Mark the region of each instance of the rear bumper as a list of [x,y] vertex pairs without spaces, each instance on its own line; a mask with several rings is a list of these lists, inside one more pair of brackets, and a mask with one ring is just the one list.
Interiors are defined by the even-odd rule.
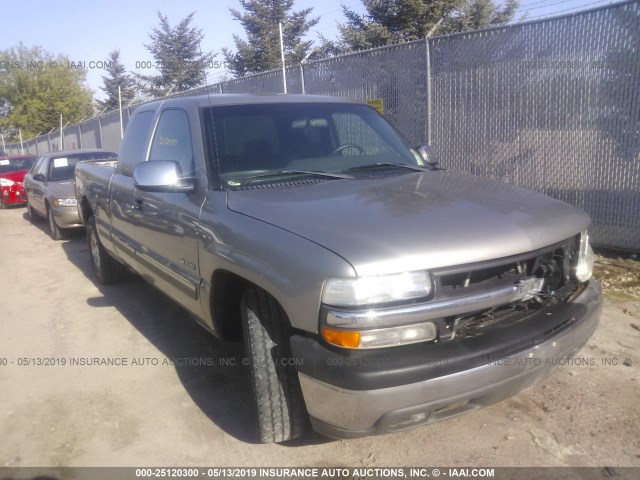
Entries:
[[8,187],[4,187],[2,188],[0,201],[7,205],[23,205],[26,203],[26,199],[24,191],[22,186],[14,186]]
[[[397,368],[397,358],[393,362],[394,370],[383,366],[379,369],[361,368],[361,358],[350,368],[341,369],[333,384],[327,381],[330,376],[323,375],[317,358],[309,358],[315,354],[307,347],[304,354],[301,342],[292,341],[294,355],[302,357],[304,366],[300,369],[299,378],[306,404],[314,429],[328,436],[340,438],[358,437],[397,431],[435,422],[486,406],[514,395],[549,375],[569,357],[573,356],[588,340],[596,329],[601,310],[601,290],[597,282],[591,281],[588,287],[566,308],[540,312],[548,318],[554,315],[558,327],[537,336],[524,347],[519,343],[519,350],[503,355],[480,353],[475,357],[460,357],[462,365],[455,365],[455,358],[440,358],[445,363],[449,363],[447,368],[436,365],[420,365],[420,361],[433,362],[433,358],[406,357],[406,372]],[[399,377],[417,379],[420,374],[424,379],[400,385],[394,379]],[[335,355],[323,358],[326,370],[336,363]],[[348,385],[349,374],[353,377],[353,387]],[[380,363],[385,365],[384,356],[379,356]],[[378,385],[392,385],[381,388],[374,388]],[[377,357],[367,356],[368,362]]]

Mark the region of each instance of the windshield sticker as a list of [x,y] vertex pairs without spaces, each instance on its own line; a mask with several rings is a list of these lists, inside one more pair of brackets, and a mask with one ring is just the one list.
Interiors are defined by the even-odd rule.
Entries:
[[4,166],[6,165],[10,165],[10,160],[6,159],[4,160],[0,160],[0,165]]
[[375,109],[381,114],[384,114],[384,100],[381,98],[375,98],[373,99],[369,99],[368,98],[367,103]]
[[68,167],[68,160],[65,156],[64,158],[58,158],[54,159],[54,168]]

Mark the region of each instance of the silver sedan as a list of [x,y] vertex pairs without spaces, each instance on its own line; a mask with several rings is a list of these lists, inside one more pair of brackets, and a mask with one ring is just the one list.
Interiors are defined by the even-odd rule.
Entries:
[[33,220],[38,217],[44,217],[48,220],[51,237],[56,240],[63,239],[66,229],[82,227],[83,226],[79,218],[74,190],[74,173],[77,162],[86,161],[102,162],[115,161],[117,154],[113,152],[99,149],[82,150],[51,152],[39,158],[24,179],[24,187],[27,204],[27,215]]

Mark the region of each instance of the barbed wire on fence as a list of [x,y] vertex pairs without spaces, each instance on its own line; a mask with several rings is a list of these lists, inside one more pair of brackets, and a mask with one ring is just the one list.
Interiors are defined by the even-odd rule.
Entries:
[[[341,96],[374,104],[415,146],[432,139],[440,158],[440,164],[450,169],[509,182],[549,194],[585,209],[593,217],[592,235],[596,243],[619,248],[640,249],[640,55],[640,1],[629,1],[552,18],[395,44],[309,62],[286,69],[288,92]],[[63,130],[64,147],[119,149],[120,142],[119,111],[112,111]],[[168,97],[214,93],[282,93],[282,70],[275,70],[172,94]],[[58,145],[54,132],[23,142],[29,153],[40,154]],[[138,104],[122,110],[125,124]]]

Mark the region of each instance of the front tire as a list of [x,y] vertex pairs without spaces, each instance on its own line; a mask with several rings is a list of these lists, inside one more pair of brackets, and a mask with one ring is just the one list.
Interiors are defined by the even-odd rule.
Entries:
[[241,307],[244,335],[245,350],[251,365],[254,400],[257,413],[259,438],[262,443],[282,442],[297,438],[303,435],[308,418],[296,370],[291,363],[291,354],[290,345],[291,327],[284,311],[272,296],[257,287],[252,287],[245,292],[241,301]]
[[40,219],[39,217],[30,205],[28,197],[27,198],[26,202],[27,214],[27,219],[32,223],[36,222]]
[[96,276],[100,283],[105,284],[111,284],[120,282],[124,279],[126,272],[125,267],[111,256],[104,248],[101,243],[97,233],[95,218],[92,214],[87,223],[87,241],[91,258],[92,267]]
[[50,235],[53,240],[62,240],[64,236],[62,229],[59,228],[55,220],[52,209],[48,207],[47,211],[47,215],[49,224]]

